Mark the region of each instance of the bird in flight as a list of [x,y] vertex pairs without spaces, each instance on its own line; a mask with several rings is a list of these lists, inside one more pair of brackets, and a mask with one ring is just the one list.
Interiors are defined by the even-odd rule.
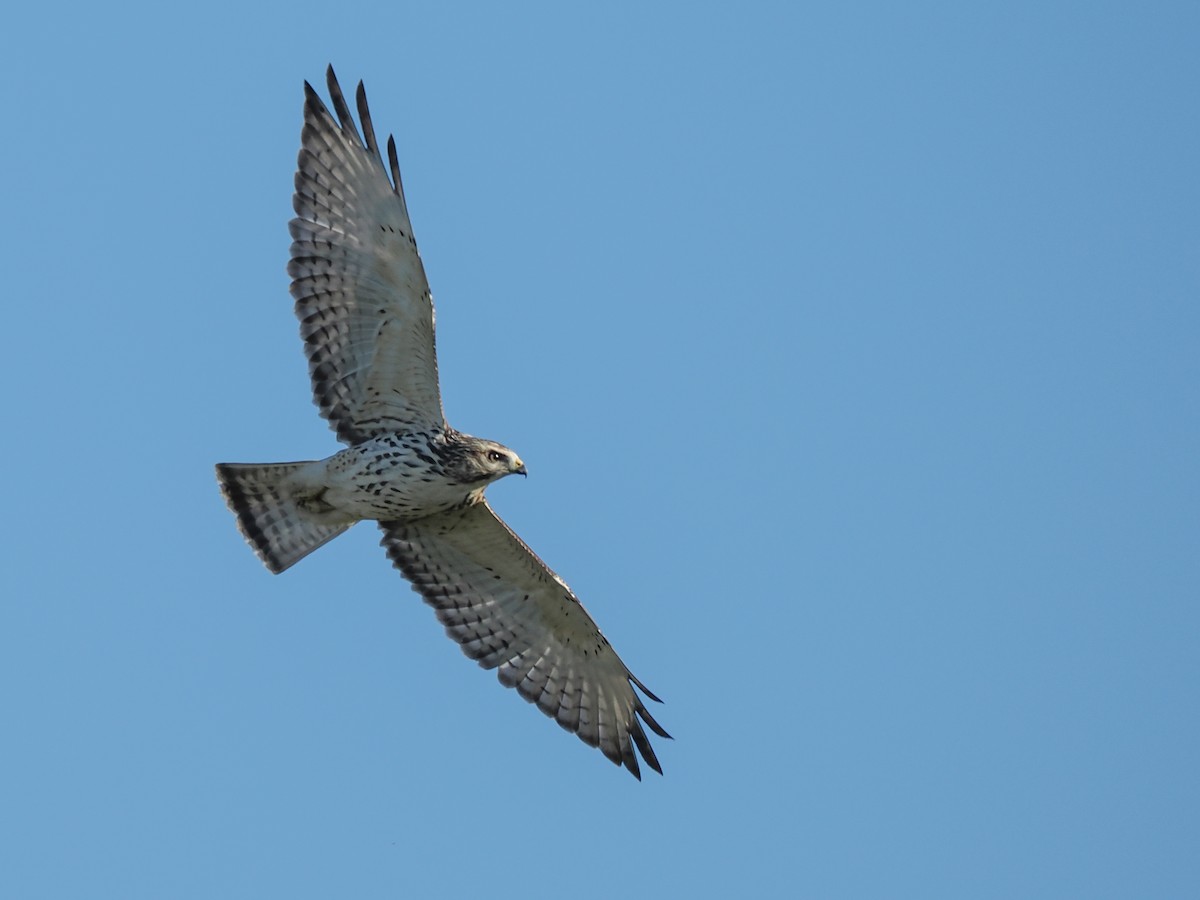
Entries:
[[483,495],[489,483],[527,470],[519,455],[504,445],[458,432],[446,422],[438,383],[433,302],[406,206],[394,139],[388,137],[386,165],[375,135],[362,82],[355,92],[361,135],[331,66],[326,78],[336,120],[308,82],[294,196],[289,273],[317,407],[347,448],[319,461],[260,464],[223,463],[215,466],[220,487],[245,539],[272,573],[280,573],[360,520],[377,520],[388,557],[429,605],[463,652],[561,725],[641,780],[638,756],[656,772],[663,772],[642,724],[661,737],[670,737],[649,713],[635,687],[652,700],[659,701],[623,663],[569,587],[497,516]]

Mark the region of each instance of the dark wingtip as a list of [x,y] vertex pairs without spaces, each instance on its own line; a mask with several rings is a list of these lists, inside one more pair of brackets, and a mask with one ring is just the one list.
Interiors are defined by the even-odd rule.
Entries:
[[329,115],[326,107],[318,92],[306,79],[304,83],[305,100],[304,107],[306,128],[310,121],[318,121],[323,117]]
[[664,772],[650,743],[639,723],[635,718],[629,730],[630,736],[647,764],[661,776]]
[[638,781],[641,781],[641,774],[637,756],[631,743],[629,734],[625,734],[620,742],[620,752],[624,766],[631,772]]
[[389,165],[394,183],[394,191],[404,200],[404,195],[395,141],[393,135],[389,135],[387,144]]
[[383,161],[377,141],[367,101],[364,83],[360,79],[356,89],[356,103],[362,128],[368,151],[383,165]]
[[635,676],[627,670],[627,676],[631,683],[635,685],[640,690],[650,699],[660,704],[664,702],[655,694],[651,691]]
[[356,141],[362,144],[357,128],[331,63],[327,70],[327,84],[331,99],[341,127],[344,133],[353,136]]
[[644,705],[639,703],[635,709],[637,714],[657,735],[666,739],[673,739],[671,735],[665,731],[647,710]]

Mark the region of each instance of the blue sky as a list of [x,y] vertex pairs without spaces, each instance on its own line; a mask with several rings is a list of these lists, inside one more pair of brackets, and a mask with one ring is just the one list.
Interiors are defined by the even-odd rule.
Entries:
[[[0,150],[8,335],[7,531],[0,610],[0,896],[30,898],[454,897],[482,891],[529,896],[1188,898],[1200,895],[1200,468],[1200,12],[1185,4],[604,4],[209,4],[183,11],[158,5],[20,7],[0,37],[8,123]],[[418,240],[436,297],[445,407],[455,426],[514,446],[532,474],[491,488],[492,504],[576,590],[634,672],[667,702],[654,713],[677,740],[657,742],[666,775],[635,782],[466,661],[383,555],[372,526],[360,526],[284,575],[272,578],[242,543],[214,485],[212,463],[324,457],[338,446],[312,406],[284,269],[304,78],[318,84],[329,61],[348,85],[365,79],[378,130],[395,132]]]

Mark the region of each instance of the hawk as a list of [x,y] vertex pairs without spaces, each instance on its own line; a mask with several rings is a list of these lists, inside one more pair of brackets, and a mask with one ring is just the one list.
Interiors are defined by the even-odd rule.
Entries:
[[459,432],[446,423],[438,383],[433,302],[406,206],[394,139],[388,137],[386,166],[375,135],[362,82],[355,93],[361,136],[331,66],[326,77],[336,119],[306,81],[304,117],[294,194],[289,273],[317,407],[347,448],[323,460],[267,464],[217,464],[217,481],[244,537],[271,572],[280,573],[361,520],[377,520],[388,557],[429,605],[463,652],[561,725],[641,780],[638,756],[656,772],[663,772],[642,725],[668,739],[634,688],[659,701],[624,664],[569,587],[497,516],[483,495],[489,484],[511,474],[527,475],[523,460],[506,446]]

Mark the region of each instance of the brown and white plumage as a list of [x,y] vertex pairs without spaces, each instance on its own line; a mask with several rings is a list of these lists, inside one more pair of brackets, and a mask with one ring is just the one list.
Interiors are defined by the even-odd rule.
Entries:
[[297,216],[289,224],[293,240],[289,270],[317,405],[343,442],[353,444],[387,431],[445,426],[438,382],[432,297],[408,216],[393,138],[388,141],[391,182],[379,151],[362,84],[357,87],[357,103],[366,137],[364,145],[331,68],[328,82],[339,125],[311,86],[305,82],[304,123],[293,204]]
[[639,720],[639,716],[659,736],[669,737],[648,712],[632,686],[658,700],[625,666],[571,590],[510,530],[485,501],[439,515],[407,522],[381,522],[383,544],[392,560],[436,612],[448,635],[460,643],[464,653],[485,668],[497,668],[500,682],[513,688],[563,727],[640,777],[634,746],[650,766],[661,774],[661,768]]
[[364,132],[360,135],[331,67],[326,75],[336,119],[307,82],[289,270],[316,403],[347,448],[323,461],[280,464],[221,464],[216,467],[221,488],[248,542],[273,572],[282,571],[359,520],[378,520],[389,557],[431,607],[461,650],[564,727],[640,778],[638,755],[655,771],[662,771],[642,724],[666,738],[634,688],[657,700],[624,665],[570,589],[495,514],[484,498],[487,483],[526,469],[517,455],[503,445],[459,433],[445,422],[438,383],[432,298],[416,245],[403,194],[394,142],[389,136],[387,165],[377,143],[361,82],[355,97]]

